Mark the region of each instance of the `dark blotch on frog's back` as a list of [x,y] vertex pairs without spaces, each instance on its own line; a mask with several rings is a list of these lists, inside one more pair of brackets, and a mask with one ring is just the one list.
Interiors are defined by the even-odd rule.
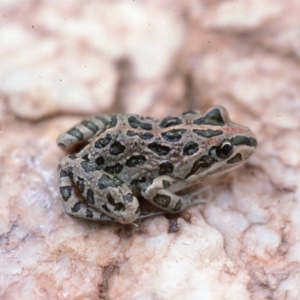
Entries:
[[170,147],[163,145],[160,144],[155,142],[153,142],[148,145],[148,148],[155,153],[160,156],[163,156],[169,154],[170,150],[171,150]]
[[116,156],[117,155],[124,153],[124,152],[126,148],[126,147],[119,142],[117,141],[116,141],[112,143],[109,149],[109,151],[111,154]]
[[195,119],[193,123],[197,125],[207,125],[220,126],[224,126],[225,124],[225,122],[222,116],[221,112],[219,108],[215,108],[211,110],[203,116],[197,119]]
[[183,156],[189,156],[194,154],[198,152],[199,150],[199,146],[196,142],[192,141],[189,141],[184,147],[182,152]]
[[133,155],[125,162],[126,166],[131,168],[134,167],[144,164],[146,160],[146,157],[143,155]]
[[160,175],[169,174],[173,172],[174,168],[174,167],[171,162],[167,161],[163,162],[159,165],[159,173]]
[[160,126],[158,127],[165,128],[178,125],[182,124],[182,122],[181,118],[177,117],[167,117],[163,119],[162,120],[159,125]]
[[106,146],[111,142],[112,138],[113,137],[109,134],[108,133],[105,137],[101,138],[100,138],[97,140],[96,140],[94,145],[95,147],[100,149],[105,147]]
[[188,130],[185,129],[172,129],[172,130],[164,132],[161,135],[163,139],[169,142],[173,142],[172,143],[180,141],[182,139],[182,135]]
[[128,123],[130,126],[131,127],[136,129],[139,128],[146,130],[152,130],[153,128],[152,124],[147,122],[143,122],[140,120],[135,116],[130,116],[128,119]]
[[103,190],[109,187],[114,187],[121,186],[123,182],[119,179],[115,177],[112,177],[112,178],[107,175],[103,174],[100,178],[98,182],[98,187]]
[[154,134],[150,132],[137,132],[130,130],[129,129],[126,133],[127,136],[132,137],[137,136],[141,139],[144,140],[148,140],[154,137]]
[[204,129],[206,130],[193,129],[193,132],[202,137],[209,138],[214,137],[220,135],[224,134],[222,130]]
[[111,166],[106,166],[104,169],[104,171],[113,175],[115,174],[119,174],[122,170],[123,169],[123,165],[119,164],[121,163],[117,163]]

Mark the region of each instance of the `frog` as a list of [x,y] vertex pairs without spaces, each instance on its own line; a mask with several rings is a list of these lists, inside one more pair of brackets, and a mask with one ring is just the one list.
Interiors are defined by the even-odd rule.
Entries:
[[201,197],[186,197],[180,194],[181,191],[195,184],[224,174],[236,168],[249,159],[257,146],[257,139],[251,130],[247,127],[237,124],[230,120],[228,112],[223,106],[214,106],[201,113],[197,110],[190,110],[181,114],[158,118],[147,117],[134,114],[94,115],[85,119],[57,137],[57,145],[68,153],[61,159],[58,166],[58,176],[59,188],[65,212],[71,216],[103,222],[114,222],[122,224],[132,224],[141,217],[141,212],[139,198],[143,198],[163,213],[172,214],[177,214],[196,204],[201,203]]

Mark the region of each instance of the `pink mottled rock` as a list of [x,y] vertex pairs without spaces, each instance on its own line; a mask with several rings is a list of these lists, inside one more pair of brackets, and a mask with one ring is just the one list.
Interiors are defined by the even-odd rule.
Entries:
[[282,12],[283,5],[279,2],[275,2],[270,0],[249,0],[241,1],[236,0],[232,1],[228,1],[221,3],[217,5],[213,5],[209,12],[205,17],[204,22],[205,27],[217,30],[226,31],[228,30],[236,32],[241,32],[250,31],[260,27],[265,26],[267,22],[274,21]]
[[[13,1],[1,1],[0,57],[0,299],[10,299],[232,299],[236,294],[241,299],[299,299],[300,180],[299,130],[300,126],[299,53],[298,35],[300,6],[296,0],[282,2],[265,0],[261,1],[126,1],[102,2],[90,0],[85,2],[63,1],[17,3]],[[56,169],[59,159],[65,154],[54,144],[57,136],[90,113],[132,112],[156,117],[179,113],[192,108],[201,109],[218,103],[226,107],[235,122],[249,126],[258,136],[258,146],[255,153],[244,166],[215,181],[208,182],[211,196],[208,203],[194,206],[175,218],[160,216],[144,220],[138,227],[105,225],[72,218],[64,213],[58,189]]]

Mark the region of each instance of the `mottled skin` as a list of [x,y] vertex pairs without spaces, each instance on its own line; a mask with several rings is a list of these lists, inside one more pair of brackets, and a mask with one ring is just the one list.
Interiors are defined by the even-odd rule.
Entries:
[[155,119],[129,114],[123,114],[112,116],[95,116],[83,121],[58,137],[57,142],[59,146],[70,152],[79,146],[84,147],[79,152],[63,157],[59,164],[59,184],[66,213],[79,217],[101,221],[115,221],[125,224],[134,222],[139,216],[140,211],[137,196],[141,196],[162,210],[171,213],[177,213],[194,204],[201,202],[201,199],[194,200],[176,195],[176,192],[205,179],[222,174],[236,167],[246,161],[253,152],[256,146],[256,140],[252,132],[247,128],[231,122],[225,109],[221,107],[214,107],[202,114],[196,111],[190,111],[177,116],[169,117],[162,119]]

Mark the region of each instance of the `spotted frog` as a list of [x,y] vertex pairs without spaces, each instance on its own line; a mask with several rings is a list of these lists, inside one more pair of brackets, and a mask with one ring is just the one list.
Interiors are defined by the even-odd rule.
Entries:
[[[100,221],[113,221],[125,224],[134,222],[140,216],[140,208],[138,197],[143,197],[162,211],[169,213],[178,213],[195,204],[202,201],[198,198],[180,196],[177,192],[199,182],[225,173],[242,164],[250,157],[257,145],[256,138],[248,128],[234,123],[230,120],[227,111],[222,107],[217,106],[207,110],[203,115],[194,110],[185,112],[177,116],[170,116],[162,119],[138,116],[134,114],[98,115],[86,119],[58,137],[57,142],[58,146],[71,153],[61,159],[58,170],[59,185],[65,211],[72,216]],[[78,148],[82,149],[76,152]]]

